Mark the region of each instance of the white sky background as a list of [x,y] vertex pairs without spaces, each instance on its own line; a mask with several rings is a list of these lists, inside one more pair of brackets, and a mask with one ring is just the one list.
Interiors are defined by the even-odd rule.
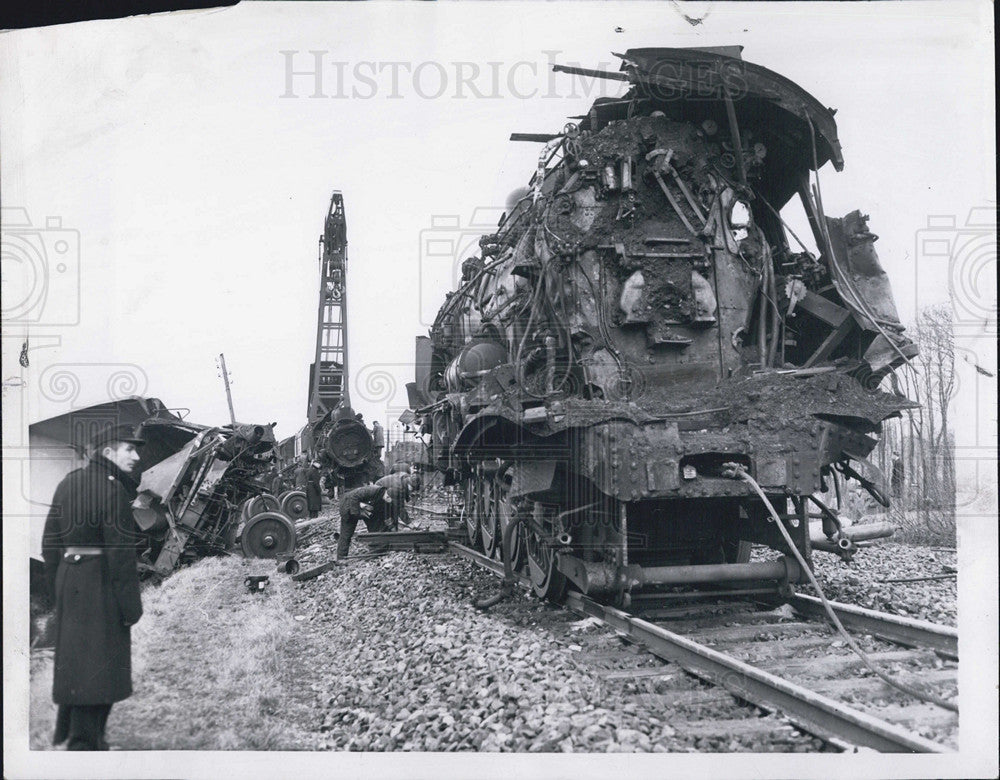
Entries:
[[[108,381],[119,363],[138,380],[117,385],[192,410],[190,420],[219,424],[229,418],[214,358],[225,351],[239,420],[277,422],[282,437],[304,424],[308,365],[313,358],[317,295],[316,246],[332,189],[344,192],[348,222],[350,354],[354,405],[368,418],[395,419],[385,406],[405,406],[404,382],[412,380],[413,337],[423,331],[451,283],[444,264],[421,262],[420,239],[436,215],[456,215],[467,225],[477,207],[502,207],[507,194],[530,177],[540,145],[508,143],[510,131],[557,132],[568,116],[585,112],[598,90],[619,94],[616,81],[593,86],[550,71],[549,60],[618,69],[610,52],[645,46],[745,45],[744,58],[788,76],[837,111],[847,169],[838,175],[827,165],[822,180],[827,212],[839,216],[859,207],[869,215],[905,321],[919,305],[947,299],[946,262],[915,263],[916,235],[931,215],[957,215],[960,226],[972,206],[993,206],[992,35],[988,5],[943,4],[716,5],[700,25],[690,25],[669,4],[258,4],[226,9],[84,23],[2,35],[3,205],[26,208],[36,229],[51,215],[79,234],[80,322],[72,327],[43,325],[68,311],[77,292],[65,275],[51,285],[32,335],[31,368],[20,372],[5,338],[4,379],[19,374],[26,382],[28,423],[109,398]],[[447,78],[440,98],[440,70],[431,64],[414,74],[401,65],[397,90],[385,65],[374,90],[353,72],[361,62],[441,63]],[[312,69],[310,50],[324,51],[324,93],[348,98],[313,98],[315,78],[297,75],[287,99],[284,49],[295,51],[294,68]],[[55,383],[53,364],[76,364],[79,391]],[[455,62],[482,71],[473,81],[485,99],[459,84]],[[17,262],[4,267],[4,286],[24,286]],[[373,372],[390,371],[397,391],[389,399]],[[336,62],[346,62],[338,89]]]
[[[48,216],[79,233],[79,262],[51,275],[47,297],[32,310],[33,324],[7,321],[29,282],[15,256],[4,255],[4,481],[8,498],[20,492],[12,462],[28,423],[129,393],[159,397],[170,406],[191,408],[191,420],[218,425],[229,418],[215,356],[227,354],[238,420],[278,422],[278,436],[292,435],[305,422],[308,365],[313,359],[317,300],[317,244],[332,189],[344,192],[348,225],[352,400],[367,419],[392,420],[406,403],[404,383],[412,379],[413,337],[425,331],[452,280],[450,265],[421,259],[421,242],[436,216],[456,216],[467,226],[477,208],[502,208],[508,193],[528,181],[541,146],[507,142],[510,132],[555,132],[599,95],[567,75],[550,75],[549,60],[618,70],[611,52],[647,46],[744,45],[743,58],[786,76],[835,109],[847,168],[839,175],[827,164],[821,177],[827,214],[868,213],[904,322],[927,304],[949,300],[948,259],[918,257],[929,217],[951,215],[961,227],[974,207],[996,216],[992,5],[986,3],[685,4],[685,13],[705,19],[693,26],[670,3],[317,4],[246,3],[231,9],[94,22],[0,34],[0,183],[4,208],[26,208],[36,232],[21,229],[23,242],[46,245],[51,267],[59,234],[43,231]],[[325,94],[337,93],[335,62],[346,63],[342,91],[370,94],[370,87],[351,73],[360,62],[441,63],[447,75],[443,96],[428,100],[440,83],[435,65],[424,66],[420,83],[401,65],[397,90],[383,69],[373,97],[312,98],[314,79],[296,76],[293,99],[283,98],[286,77],[283,50],[296,50],[295,68],[312,68],[311,50],[323,51]],[[981,364],[995,372],[995,279],[995,242],[990,263],[977,256],[963,273],[976,283],[961,336]],[[814,755],[797,764],[767,764],[767,776],[969,774],[970,764],[893,762],[834,765]],[[957,405],[960,431],[994,431],[969,452],[995,459],[995,424],[993,379],[984,403],[980,387],[963,380]],[[986,518],[985,561],[963,546],[961,569],[995,606],[995,516]],[[27,582],[23,540],[5,523],[5,580]],[[481,100],[458,84],[455,62],[478,65]],[[441,774],[438,762],[423,766],[414,756],[406,766],[410,776]],[[204,774],[175,755],[170,768],[183,777]],[[29,369],[16,362],[25,331],[30,335]],[[474,228],[440,233],[468,242],[485,230]],[[133,776],[156,774],[157,763],[129,764]],[[12,647],[27,647],[27,627],[8,636]],[[635,775],[663,769],[634,757]],[[481,777],[504,768],[491,762],[476,765]],[[726,763],[726,775],[762,767],[750,759],[743,770]],[[972,315],[985,310],[993,320],[992,332]],[[995,647],[984,651],[985,669],[995,666]],[[384,368],[393,379],[386,387],[373,375]],[[963,743],[977,726],[963,717]],[[963,676],[965,694],[983,679]],[[607,82],[603,94],[619,94],[623,85]],[[47,777],[78,771],[68,763]]]

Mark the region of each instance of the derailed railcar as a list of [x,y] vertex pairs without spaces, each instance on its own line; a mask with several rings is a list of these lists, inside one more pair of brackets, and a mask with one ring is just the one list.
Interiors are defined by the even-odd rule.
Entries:
[[[538,595],[560,599],[569,581],[587,593],[627,603],[630,589],[691,584],[784,592],[804,575],[791,558],[775,564],[747,564],[752,542],[791,552],[750,483],[732,478],[743,472],[761,486],[807,565],[813,547],[851,554],[854,543],[835,509],[814,495],[848,475],[885,501],[865,458],[877,444],[881,423],[913,404],[877,386],[916,352],[901,324],[865,218],[858,210],[841,219],[826,217],[815,172],[828,162],[844,167],[833,112],[783,76],[742,61],[738,47],[719,49],[639,49],[624,53],[621,73],[586,72],[631,83],[623,99],[598,99],[582,120],[547,138],[535,175],[492,234],[480,239],[481,256],[465,259],[461,286],[442,305],[428,338],[418,338],[416,383],[411,388],[412,405],[431,441],[437,466],[462,482],[468,540],[528,571]],[[818,251],[807,250],[780,214],[792,198],[801,200]],[[822,517],[822,532],[810,539],[809,519]]]
[[204,555],[223,554],[235,549],[238,534],[243,553],[251,557],[273,557],[294,551],[295,533],[292,521],[277,512],[260,512],[251,517],[241,512],[246,503],[265,492],[261,481],[275,461],[275,440],[272,426],[236,424],[216,428],[174,421],[151,419],[142,424],[140,431],[147,440],[172,442],[175,450],[171,455],[143,470],[133,511],[138,526],[149,535],[149,548],[143,560],[158,575],[167,575],[179,564]]

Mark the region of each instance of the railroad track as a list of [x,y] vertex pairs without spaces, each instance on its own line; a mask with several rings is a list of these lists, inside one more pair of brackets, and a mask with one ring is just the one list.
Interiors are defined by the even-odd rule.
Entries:
[[[695,605],[659,602],[654,598],[638,599],[640,605],[630,612],[602,605],[571,589],[565,607],[581,615],[591,617],[633,643],[737,698],[770,713],[779,714],[795,727],[841,750],[868,748],[883,752],[938,753],[957,750],[958,715],[931,704],[918,703],[872,676],[825,621],[820,600],[800,594],[778,609],[763,609],[747,601],[729,601]],[[831,602],[842,622],[852,632],[873,661],[907,684],[924,687],[947,699],[957,693],[957,632],[948,627]],[[675,702],[682,717],[685,706],[711,701],[713,696],[659,685],[656,695],[664,701]],[[781,719],[749,717],[722,726],[736,733],[776,731]],[[454,552],[503,577],[503,564],[454,541],[448,544]],[[661,672],[651,669],[615,672],[622,676],[670,679],[665,666]]]

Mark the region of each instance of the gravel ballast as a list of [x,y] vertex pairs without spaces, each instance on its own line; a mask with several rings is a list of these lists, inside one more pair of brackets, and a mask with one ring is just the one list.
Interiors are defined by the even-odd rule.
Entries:
[[685,750],[685,744],[662,719],[650,718],[623,698],[609,700],[609,689],[581,671],[577,658],[584,647],[564,635],[583,620],[519,594],[485,614],[473,608],[471,601],[494,592],[499,580],[466,561],[447,555],[415,555],[396,553],[374,560],[359,560],[299,586],[296,607],[316,630],[311,633],[329,667],[313,685],[320,730],[327,734],[326,748],[354,750],[473,750],[548,751]]
[[[845,564],[835,555],[814,551],[815,573],[828,598],[854,605],[951,626],[957,626],[957,551],[939,548],[919,547],[890,542],[882,542],[859,551],[850,564]],[[910,582],[888,582],[896,579],[942,577]],[[811,587],[802,586],[801,591],[815,596]]]
[[[136,634],[136,696],[118,708],[108,729],[121,749],[145,748],[388,751],[618,752],[817,751],[823,745],[779,718],[744,706],[589,621],[520,592],[484,613],[472,601],[497,593],[499,579],[456,555],[394,552],[379,557],[358,557],[301,583],[277,571],[273,561],[205,560],[176,573],[150,594],[149,612]],[[955,564],[955,552],[886,543],[860,551],[850,568],[831,555],[816,554],[817,572],[829,598],[938,622],[955,623],[955,579],[889,584],[881,580],[933,575]],[[274,639],[281,648],[255,651],[255,657],[274,659],[274,669],[261,667],[255,683],[237,686],[247,718],[269,722],[266,743],[246,742],[256,729],[233,729],[231,696],[211,674],[192,675],[185,665],[200,657],[197,648],[231,643],[229,636],[252,615],[276,613],[268,625],[281,626]],[[331,560],[336,519],[327,518],[309,529],[296,556],[305,570]],[[33,662],[33,698],[50,718],[45,678],[50,661]],[[252,596],[243,586],[244,575],[265,572],[271,577],[266,592]],[[192,731],[183,703],[190,695],[199,701],[198,729]],[[43,747],[50,725],[35,730],[34,747]],[[357,539],[350,553],[365,556],[370,551]],[[178,706],[158,706],[166,690]],[[200,594],[194,606],[183,608],[193,590]]]

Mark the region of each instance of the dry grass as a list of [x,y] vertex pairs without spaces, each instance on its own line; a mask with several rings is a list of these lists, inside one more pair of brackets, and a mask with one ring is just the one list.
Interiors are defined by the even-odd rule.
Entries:
[[[175,574],[158,588],[148,588],[143,595],[145,615],[133,631],[133,697],[114,706],[106,735],[111,745],[128,750],[218,749],[227,750],[297,750],[313,748],[314,738],[291,719],[295,710],[286,704],[296,698],[295,685],[302,675],[289,661],[300,657],[293,649],[300,628],[287,608],[290,581],[267,563],[231,559],[205,559]],[[49,747],[56,709],[51,703],[51,655],[40,654],[32,661],[30,746],[35,750]],[[266,573],[272,578],[263,594],[250,594],[244,585],[246,573]]]

